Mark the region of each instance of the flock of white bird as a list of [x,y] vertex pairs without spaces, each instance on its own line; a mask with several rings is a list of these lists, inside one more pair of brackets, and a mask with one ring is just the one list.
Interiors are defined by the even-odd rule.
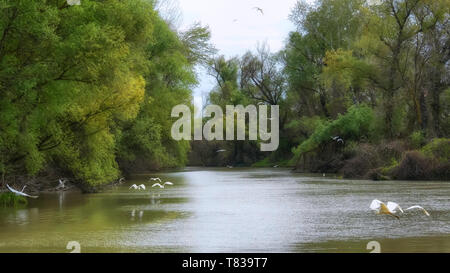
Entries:
[[[369,207],[372,210],[377,214],[382,215],[388,215],[398,219],[401,218],[397,215],[399,212],[403,214],[407,211],[414,210],[419,210],[423,212],[426,216],[430,216],[430,213],[421,206],[417,205],[411,206],[403,210],[400,205],[394,202],[390,201],[386,204],[379,200],[375,199],[371,203]],[[170,186],[175,185],[171,182],[167,181],[163,183],[159,177],[154,178],[150,178],[149,181],[160,181],[155,183],[151,186],[152,188],[157,187],[164,189],[166,185]],[[26,193],[24,191],[27,186],[24,186],[21,191],[17,190],[6,184],[7,188],[13,193],[17,195],[32,198],[38,198],[38,196],[33,196]],[[143,184],[138,185],[134,184],[128,189],[141,190],[146,190],[146,186]],[[62,179],[59,179],[59,186],[55,189],[64,189],[65,187],[66,180]],[[124,181],[123,177],[120,181]]]
[[[167,185],[171,186],[175,184],[171,183],[173,182],[167,181],[163,183],[161,179],[158,177],[154,178],[150,178],[149,181],[158,181],[160,182],[155,183],[151,186],[152,188],[157,187],[164,189],[166,186]],[[138,185],[136,184],[132,184],[129,189],[140,190],[146,190],[146,186],[143,184]]]

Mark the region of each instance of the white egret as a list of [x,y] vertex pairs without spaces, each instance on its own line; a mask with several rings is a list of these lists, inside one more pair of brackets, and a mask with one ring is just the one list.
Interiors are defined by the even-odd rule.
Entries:
[[227,168],[231,168],[230,169],[234,167],[230,165],[227,165]]
[[156,183],[151,186],[153,187],[157,187],[157,186],[161,188],[165,188],[166,185],[175,185],[171,182],[168,181],[166,182],[165,183],[161,185],[160,183]]
[[225,149],[221,149],[216,151],[217,153],[226,152],[226,150]]
[[123,177],[119,179],[118,182],[120,184],[122,184],[125,180],[125,178]]
[[[372,202],[370,205],[370,209],[374,211],[378,214],[384,214],[392,216],[398,219],[400,218],[396,215],[395,214],[395,210],[391,210],[387,205],[380,201],[376,199],[372,201]],[[391,208],[397,207],[395,207],[395,203],[391,202],[388,202],[388,206],[389,204]]]
[[65,186],[66,180],[64,179],[59,179],[59,184],[56,188],[57,190],[59,189],[63,189],[67,186]]
[[397,203],[389,201],[386,206],[383,202],[382,202],[378,200],[374,199],[376,200],[373,200],[370,206],[370,208],[376,212],[378,214],[387,214],[395,217],[399,219],[399,217],[395,215],[394,215],[397,211],[397,210],[403,213],[406,211],[416,209],[422,210],[427,216],[431,215],[422,207],[418,205],[415,205],[403,210]]
[[158,182],[162,183],[161,179],[158,177],[154,178],[150,178],[149,182],[150,181],[160,181]]
[[260,12],[263,16],[264,14],[263,9],[262,9],[259,7],[255,7],[252,9],[254,9],[258,12]]
[[135,184],[134,184],[128,189],[142,190],[140,189],[145,190],[146,188],[144,184],[139,185],[139,186]]
[[278,168],[280,166],[278,165],[274,165],[273,168]]
[[10,191],[17,195],[33,198],[38,198],[38,196],[32,196],[27,194],[23,192],[27,186],[25,185],[22,190],[23,191],[19,191],[12,188],[7,184],[6,185]]

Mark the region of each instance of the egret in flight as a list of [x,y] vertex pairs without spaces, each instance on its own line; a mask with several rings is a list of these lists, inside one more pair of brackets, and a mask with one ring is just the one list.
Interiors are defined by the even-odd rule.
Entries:
[[154,178],[150,178],[149,182],[150,181],[160,181],[158,182],[162,183],[161,179],[158,177]]
[[67,187],[65,186],[66,180],[64,179],[59,179],[59,184],[56,188],[57,190],[60,189],[64,189]]
[[263,16],[264,14],[263,9],[262,9],[259,7],[255,7],[252,9],[254,9],[258,12],[260,12]]
[[216,151],[217,153],[226,152],[226,150],[225,149],[221,149]]
[[24,192],[24,191],[27,186],[25,185],[22,190],[23,191],[19,191],[12,188],[7,184],[6,185],[10,191],[17,195],[22,196],[33,198],[38,198],[38,196],[32,196],[25,193]]
[[173,183],[168,181],[161,185],[160,183],[156,183],[152,185],[152,189],[153,187],[157,187],[157,186],[161,188],[165,188],[166,185],[174,185]]
[[404,211],[415,209],[419,209],[423,211],[427,216],[431,216],[430,215],[423,207],[417,205],[413,206],[410,207],[404,210],[397,203],[389,201],[387,205],[380,201],[376,199],[375,198],[370,205],[370,209],[374,210],[377,214],[386,214],[394,217],[398,219],[400,218],[394,213],[397,213],[397,210],[404,214]]
[[131,189],[142,190],[140,189],[145,190],[146,188],[144,184],[139,185],[139,186],[135,184],[134,184],[128,189]]

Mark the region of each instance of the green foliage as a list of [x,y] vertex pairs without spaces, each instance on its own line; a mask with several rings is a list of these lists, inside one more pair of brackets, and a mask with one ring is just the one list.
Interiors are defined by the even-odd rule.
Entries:
[[27,200],[24,196],[20,196],[15,194],[11,192],[6,192],[4,193],[0,193],[0,207],[16,207],[23,206],[27,205],[28,201]]
[[409,136],[411,144],[415,149],[421,148],[426,142],[425,136],[424,135],[422,131],[417,131],[413,133]]
[[436,138],[438,139],[434,139],[421,149],[421,150],[426,156],[433,157],[444,163],[448,163],[450,160],[450,139],[446,138]]
[[339,136],[346,141],[355,140],[360,141],[366,138],[366,139],[370,137],[373,127],[372,127],[374,116],[372,109],[365,105],[356,105],[349,108],[349,111],[344,115],[340,115],[336,120],[319,125],[311,136],[292,151],[297,159],[306,153],[311,152],[318,148],[319,146],[330,142],[330,139],[335,136]]
[[209,33],[207,28],[195,26],[181,38],[161,19],[152,6],[153,1],[135,0],[82,1],[82,5],[70,6],[61,1],[7,0],[0,7],[0,31],[3,35],[0,45],[0,172],[4,174],[26,174],[34,175],[50,164],[72,174],[75,178],[93,185],[109,182],[117,178],[120,172],[118,161],[131,160],[139,155],[149,161],[158,160],[158,167],[180,165],[186,163],[189,144],[172,142],[170,136],[170,108],[179,103],[189,104],[191,90],[196,81],[193,66],[209,53],[206,49]]

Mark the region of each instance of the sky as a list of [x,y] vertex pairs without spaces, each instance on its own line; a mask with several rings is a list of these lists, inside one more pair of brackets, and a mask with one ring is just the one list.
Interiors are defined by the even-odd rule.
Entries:
[[[243,54],[248,50],[255,50],[258,43],[266,42],[273,53],[283,48],[284,42],[288,36],[289,32],[295,30],[294,25],[289,21],[288,17],[297,0],[173,0],[178,2],[178,6],[182,14],[179,27],[181,30],[186,29],[195,22],[200,22],[204,25],[208,25],[212,33],[211,41],[218,50],[218,54],[228,57],[238,56]],[[202,92],[207,93],[213,88],[215,84],[214,79],[203,71],[199,71],[199,76],[200,84],[194,91],[194,97],[198,98],[202,96]],[[255,9],[255,7],[261,8],[264,14]]]

